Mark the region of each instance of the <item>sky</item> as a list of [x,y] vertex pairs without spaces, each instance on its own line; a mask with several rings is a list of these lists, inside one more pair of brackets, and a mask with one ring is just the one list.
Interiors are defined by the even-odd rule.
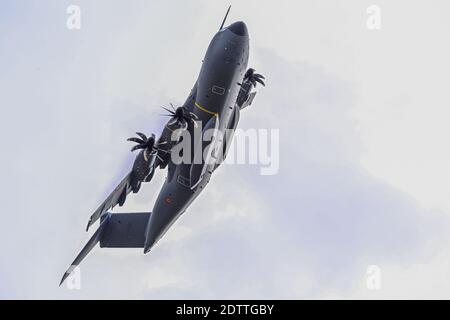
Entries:
[[[450,72],[448,35],[450,23],[444,14],[450,9],[448,1],[352,1],[193,1],[15,1],[5,0],[0,4],[0,91],[1,121],[2,231],[0,235],[0,298],[9,299],[340,299],[450,298],[450,254],[449,249],[450,211],[450,153],[447,140],[450,135],[447,87]],[[183,103],[196,79],[207,47],[230,3],[232,8],[227,22],[245,20],[250,34],[250,65],[267,78],[267,87],[259,89],[253,105],[241,113],[240,128],[280,129],[280,169],[277,175],[261,176],[258,165],[222,165],[215,173],[207,188],[150,253],[144,256],[141,249],[94,249],[81,266],[81,287],[77,291],[58,284],[62,274],[90,236],[83,230],[92,212],[127,171],[134,159],[125,140],[137,131],[160,133],[165,120],[160,115],[162,105]],[[166,174],[159,171],[150,184],[143,186],[139,194],[129,198],[122,212],[150,211]],[[66,26],[69,5],[78,5],[81,10],[81,30],[69,30]],[[380,10],[380,29],[367,29],[367,8],[375,4]],[[369,265],[378,267],[381,283],[375,290],[367,285]]]

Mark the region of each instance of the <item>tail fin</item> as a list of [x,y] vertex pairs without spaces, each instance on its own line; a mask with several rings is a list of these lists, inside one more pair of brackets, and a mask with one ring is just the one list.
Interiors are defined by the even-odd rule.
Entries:
[[219,29],[219,31],[222,30],[223,27],[226,21],[228,15],[231,8],[231,4],[228,9],[221,25]]

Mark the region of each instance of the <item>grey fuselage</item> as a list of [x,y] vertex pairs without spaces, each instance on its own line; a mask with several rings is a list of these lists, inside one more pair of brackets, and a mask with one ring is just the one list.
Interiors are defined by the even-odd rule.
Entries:
[[[234,130],[237,124],[239,108],[236,102],[242,80],[247,69],[249,50],[249,38],[246,25],[242,22],[236,22],[216,33],[209,45],[197,80],[189,96],[184,104],[185,108],[196,115],[204,128],[211,122],[218,121],[218,131],[223,132],[227,129]],[[144,254],[149,251],[206,186],[214,169],[218,166],[218,163],[209,166],[199,178],[194,187],[184,181],[189,181],[189,175],[192,171],[191,164],[184,163],[176,165],[169,160],[167,177],[162,187],[147,225],[145,239]],[[194,137],[194,127],[191,123],[187,130]]]

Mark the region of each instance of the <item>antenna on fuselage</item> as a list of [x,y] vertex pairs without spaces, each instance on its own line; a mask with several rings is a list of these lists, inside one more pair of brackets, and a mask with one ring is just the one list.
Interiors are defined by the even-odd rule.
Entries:
[[219,29],[219,31],[222,30],[223,27],[226,21],[228,15],[231,8],[231,4],[228,9],[221,25]]

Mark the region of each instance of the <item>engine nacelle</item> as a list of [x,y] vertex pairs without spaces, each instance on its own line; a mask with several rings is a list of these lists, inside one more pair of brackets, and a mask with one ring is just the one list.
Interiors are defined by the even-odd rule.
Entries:
[[237,100],[236,102],[240,109],[243,109],[251,104],[256,94],[256,92],[252,92],[253,84],[248,80],[244,80],[242,84],[241,83],[241,88],[238,95]]
[[134,183],[148,181],[153,174],[156,158],[157,152],[155,151],[150,152],[146,149],[140,152],[137,156],[134,162],[132,170]]

